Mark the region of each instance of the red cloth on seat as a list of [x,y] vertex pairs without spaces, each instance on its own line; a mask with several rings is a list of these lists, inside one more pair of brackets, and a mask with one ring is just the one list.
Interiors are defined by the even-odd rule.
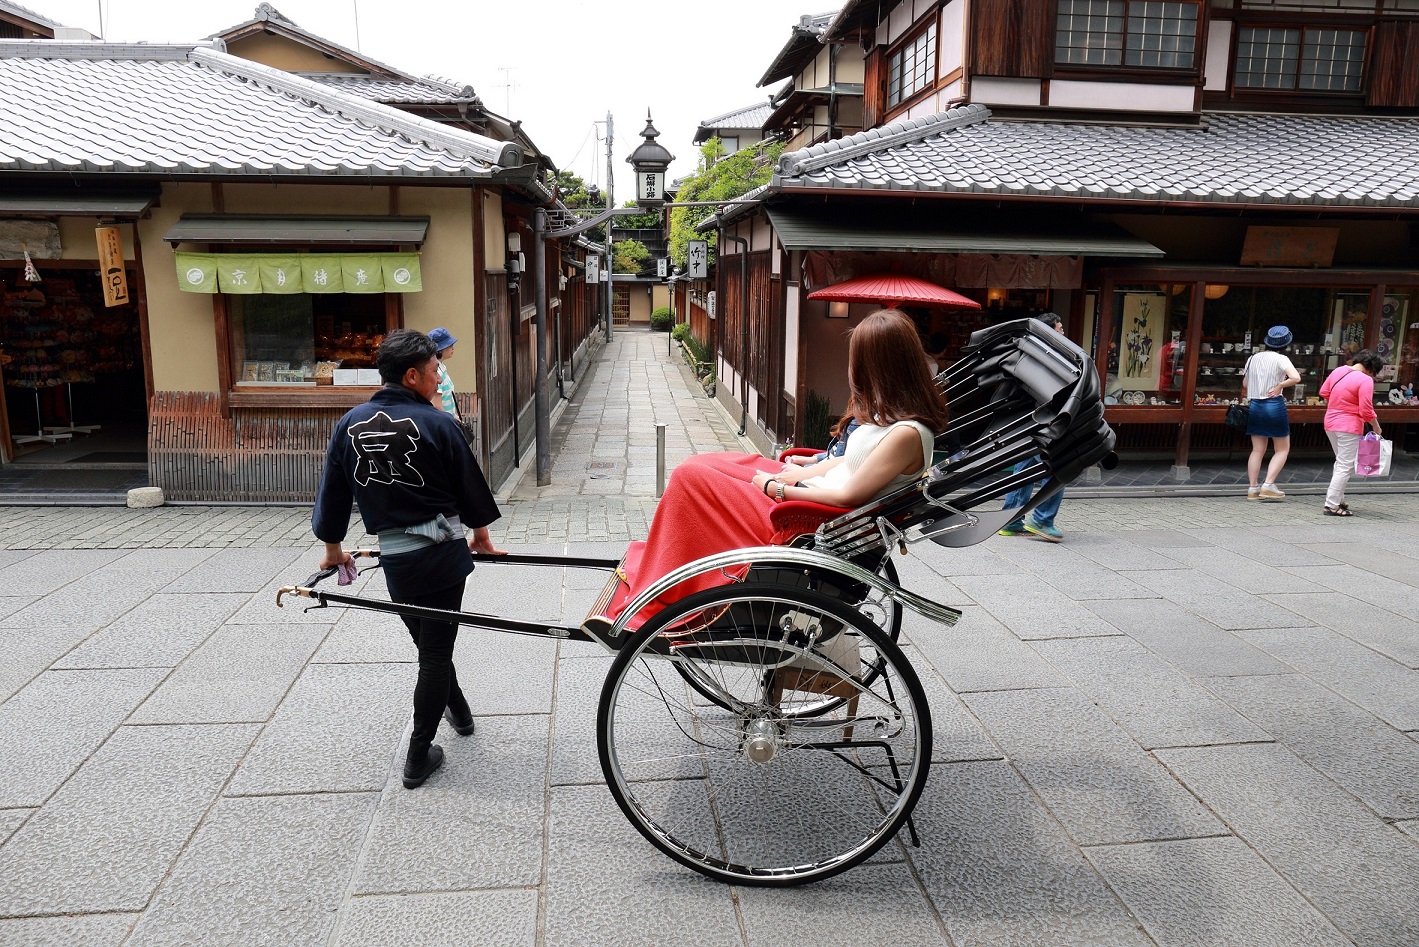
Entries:
[[[622,584],[607,607],[607,617],[616,617],[635,595],[672,570],[707,555],[752,546],[767,545],[774,541],[775,531],[769,516],[776,503],[751,481],[756,471],[779,472],[783,464],[763,456],[733,453],[713,453],[692,456],[676,468],[659,503],[646,542],[631,544],[622,565]],[[629,625],[633,628],[671,602],[700,590],[728,583],[729,579],[717,572],[679,585],[650,605]]]

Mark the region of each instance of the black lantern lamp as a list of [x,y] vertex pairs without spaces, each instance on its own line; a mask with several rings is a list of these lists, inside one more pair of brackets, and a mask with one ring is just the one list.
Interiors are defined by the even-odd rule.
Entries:
[[660,134],[653,124],[648,109],[646,125],[640,136],[645,140],[628,156],[627,161],[632,165],[635,176],[635,200],[640,209],[647,211],[657,211],[665,202],[665,181],[668,165],[676,159],[665,147],[656,141]]

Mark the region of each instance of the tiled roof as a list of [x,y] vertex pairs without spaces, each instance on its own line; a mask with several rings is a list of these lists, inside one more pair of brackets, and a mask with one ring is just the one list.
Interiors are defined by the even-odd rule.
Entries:
[[828,26],[837,16],[836,12],[801,16],[798,23],[792,27],[790,38],[777,54],[757,84],[763,86],[780,79],[794,76],[822,50],[821,39]]
[[699,122],[700,129],[760,129],[773,109],[766,99],[741,108]]
[[413,177],[483,177],[521,164],[521,148],[435,123],[386,106],[351,96],[318,83],[204,47],[34,41],[0,41],[0,170],[211,175]]
[[0,0],[0,12],[7,13],[36,24],[53,29],[62,28],[62,25],[40,14],[7,0]]
[[313,48],[332,50],[351,63],[362,64],[385,75],[410,79],[414,77],[394,68],[302,28],[268,3],[263,2],[256,8],[253,18],[211,35],[207,39],[217,39],[234,42],[253,32],[253,27],[258,27],[262,31],[284,36]]
[[429,79],[402,79],[352,74],[312,73],[302,75],[311,80],[349,94],[373,101],[389,104],[471,104],[481,102],[471,86],[458,86]]
[[899,122],[781,156],[772,184],[779,189],[821,188],[1154,202],[1401,207],[1419,208],[1419,118],[1231,113],[1205,113],[1201,126],[1154,126],[994,120],[983,106],[969,105],[927,117]]

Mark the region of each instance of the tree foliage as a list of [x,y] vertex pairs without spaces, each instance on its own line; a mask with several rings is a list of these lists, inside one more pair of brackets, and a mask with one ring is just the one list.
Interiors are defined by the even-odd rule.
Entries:
[[651,256],[649,249],[639,241],[632,239],[616,241],[613,246],[613,273],[639,275],[642,270],[642,266]]
[[[599,190],[594,201],[583,178],[569,171],[558,171],[552,183],[562,202],[570,209],[601,208],[606,207],[606,194]],[[604,243],[606,236],[604,224],[586,231],[584,236],[593,242]],[[591,215],[578,215],[583,217]]]
[[[727,155],[718,138],[712,138],[701,147],[700,169],[681,181],[675,198],[677,202],[706,201],[728,201],[769,182],[773,169],[784,149],[784,142],[776,140],[762,142]],[[716,211],[712,206],[694,207],[672,207],[670,214],[670,256],[675,266],[685,267],[688,241],[695,239],[707,239],[713,259],[716,249],[717,235],[712,232],[699,235],[694,228]]]

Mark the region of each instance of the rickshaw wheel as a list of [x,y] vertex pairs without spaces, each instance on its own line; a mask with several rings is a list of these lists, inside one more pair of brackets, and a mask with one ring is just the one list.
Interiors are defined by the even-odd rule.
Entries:
[[[731,883],[784,886],[824,879],[855,866],[889,842],[910,814],[927,779],[932,737],[930,714],[919,679],[896,644],[856,609],[816,592],[761,583],[740,583],[693,594],[656,615],[620,649],[604,683],[598,710],[598,752],[609,789],[631,824],[658,849],[694,871]],[[859,652],[868,646],[879,660],[873,682],[867,684]]]
[[[874,588],[870,588],[865,598],[854,606],[863,615],[885,633],[893,643],[898,642],[902,625],[903,608],[896,600]],[[859,645],[863,646],[861,679],[864,684],[870,686],[881,672],[882,660],[868,642],[859,641]],[[676,665],[689,685],[707,700],[718,701],[715,689],[704,687],[696,677],[685,673]],[[893,585],[900,585],[898,574],[893,562],[888,558],[883,560],[880,572]],[[839,699],[828,696],[821,702],[828,708]],[[799,712],[806,712],[809,708],[803,707]]]

